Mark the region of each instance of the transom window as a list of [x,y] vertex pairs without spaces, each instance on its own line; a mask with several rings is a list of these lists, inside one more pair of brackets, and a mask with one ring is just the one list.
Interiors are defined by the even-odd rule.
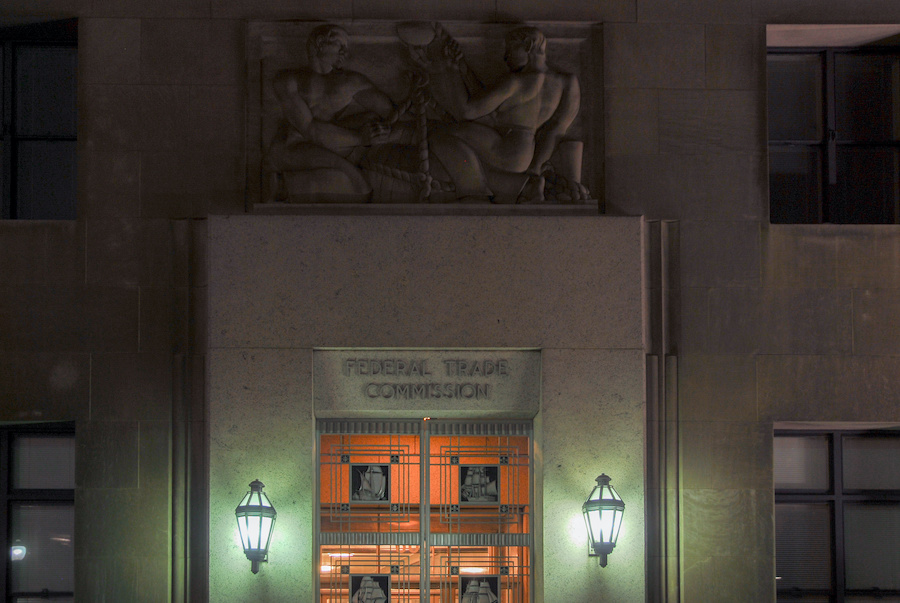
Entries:
[[429,421],[319,421],[319,490],[320,512],[318,516],[319,603],[493,603],[530,603],[532,599],[532,453],[530,422],[471,422]]
[[798,48],[768,49],[768,100],[770,223],[845,223],[887,224],[900,222],[900,49],[895,46],[854,48]]
[[777,592],[779,601],[799,600],[833,602],[900,601],[900,442],[900,432],[808,431],[776,432],[774,454]]

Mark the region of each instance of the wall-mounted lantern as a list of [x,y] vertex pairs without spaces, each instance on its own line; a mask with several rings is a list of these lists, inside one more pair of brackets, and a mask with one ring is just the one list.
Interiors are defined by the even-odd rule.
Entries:
[[251,562],[251,570],[254,574],[258,573],[260,562],[267,562],[267,555],[276,518],[276,512],[266,494],[262,492],[264,485],[260,480],[254,480],[250,485],[251,490],[245,495],[235,511],[241,539],[245,554]]
[[596,485],[583,505],[582,509],[589,540],[589,555],[599,557],[599,563],[601,567],[606,567],[608,554],[612,552],[616,544],[621,524],[625,506],[621,498],[611,485],[609,476],[603,474],[596,478]]

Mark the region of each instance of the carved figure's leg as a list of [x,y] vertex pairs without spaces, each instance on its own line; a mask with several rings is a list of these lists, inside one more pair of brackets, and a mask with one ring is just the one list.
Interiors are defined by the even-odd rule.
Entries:
[[333,151],[309,142],[298,142],[278,147],[273,146],[269,161],[276,178],[281,173],[284,193],[275,194],[283,198],[317,202],[333,200],[340,202],[366,202],[371,194],[371,187],[361,171],[354,165]]
[[539,204],[545,202],[544,190],[546,182],[544,176],[540,175],[529,175],[528,180],[517,198],[516,202],[520,204]]
[[284,174],[276,164],[275,159],[280,156],[284,144],[282,140],[276,139],[271,145],[264,156],[263,167],[263,189],[261,197],[262,202],[268,203],[282,201],[286,200],[286,195],[284,191]]
[[550,160],[552,166],[561,182],[559,187],[564,191],[556,202],[569,203],[590,200],[590,193],[581,183],[583,145],[582,141],[564,140],[558,144]]
[[496,191],[493,201],[496,204],[515,204],[523,190],[528,182],[528,175],[526,174],[509,172],[488,168],[486,172],[492,190]]
[[501,127],[499,131],[494,128],[478,122],[463,122],[450,127],[451,134],[459,138],[472,148],[485,166],[489,166],[497,170],[523,174],[528,168],[534,155],[535,141],[534,132],[528,129],[520,128]]
[[487,179],[479,159],[473,149],[460,139],[454,136],[445,128],[433,128],[429,135],[429,153],[438,160],[455,186],[457,198],[462,202],[471,201],[487,202],[494,198],[494,192],[488,187]]
[[287,196],[284,186],[284,176],[283,172],[275,171],[273,170],[268,172],[268,185],[269,187],[264,202],[278,202],[285,201]]
[[312,170],[285,172],[285,189],[287,193],[286,201],[290,203],[367,203],[371,201],[372,193],[359,193],[353,192],[351,183],[344,172],[330,167]]
[[520,197],[524,193],[530,202],[538,203],[543,201],[542,191],[533,193],[525,190],[529,183],[529,175],[525,173],[533,157],[535,141],[534,134],[530,130],[519,128],[506,128],[501,132],[480,123],[468,122],[455,125],[450,130],[452,135],[463,141],[468,147],[472,148],[479,159],[486,174],[488,186],[495,194],[494,203],[510,204],[520,202]]
[[550,161],[558,174],[572,182],[581,182],[583,147],[583,142],[574,140],[562,140],[556,147]]

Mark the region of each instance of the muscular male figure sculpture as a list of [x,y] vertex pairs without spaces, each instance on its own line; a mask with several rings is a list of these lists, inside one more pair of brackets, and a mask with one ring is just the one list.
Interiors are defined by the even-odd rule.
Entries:
[[[333,25],[323,25],[311,30],[307,44],[309,64],[307,69],[281,71],[273,80],[273,87],[282,111],[283,119],[266,156],[265,169],[269,174],[269,200],[331,201],[336,202],[365,202],[371,198],[371,187],[356,165],[359,152],[366,146],[384,140],[390,128],[380,120],[388,117],[394,106],[390,98],[361,73],[341,69],[348,51],[348,34],[343,28]],[[291,173],[299,173],[302,177],[289,182]]]
[[[505,61],[510,72],[492,86],[481,90],[472,90],[461,77],[453,90],[453,98],[439,99],[459,122],[435,137],[434,146],[437,156],[455,156],[450,138],[454,137],[462,141],[475,152],[484,171],[486,183],[479,183],[477,174],[468,164],[455,166],[452,161],[445,161],[445,167],[455,179],[468,179],[467,188],[474,191],[488,187],[495,196],[495,202],[543,202],[544,181],[541,171],[577,115],[580,107],[580,91],[577,76],[554,71],[546,63],[546,38],[540,30],[532,27],[523,27],[511,31],[506,38]],[[457,177],[454,173],[459,170],[465,172]]]

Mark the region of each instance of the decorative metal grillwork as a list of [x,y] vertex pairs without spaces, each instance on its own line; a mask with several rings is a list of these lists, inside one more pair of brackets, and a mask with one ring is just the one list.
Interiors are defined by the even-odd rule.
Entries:
[[416,545],[388,545],[382,544],[324,545],[320,545],[320,601],[355,602],[378,601],[382,603],[420,603],[420,547]]
[[319,491],[321,504],[320,529],[321,533],[373,531],[418,532],[420,464],[420,441],[417,424],[361,424],[357,422],[346,422],[339,424],[348,430],[344,433],[338,433],[333,422],[328,422],[320,431]]
[[441,601],[448,600],[457,603],[479,603],[483,601],[530,601],[530,546],[524,544],[520,546],[467,546],[433,547],[431,553],[431,580],[443,597]]
[[505,603],[531,603],[532,487],[531,422],[373,421],[319,421],[319,501],[318,534],[320,603],[412,602],[455,603],[498,601]]

